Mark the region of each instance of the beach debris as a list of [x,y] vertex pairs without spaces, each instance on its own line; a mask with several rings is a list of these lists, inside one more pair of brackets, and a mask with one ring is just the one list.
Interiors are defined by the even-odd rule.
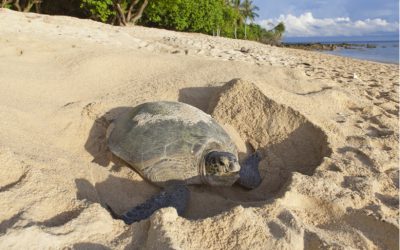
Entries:
[[312,65],[310,63],[305,62],[301,63],[301,64],[307,67],[310,67]]
[[242,47],[241,46],[240,52],[245,53],[250,53],[251,51],[251,49],[250,48]]

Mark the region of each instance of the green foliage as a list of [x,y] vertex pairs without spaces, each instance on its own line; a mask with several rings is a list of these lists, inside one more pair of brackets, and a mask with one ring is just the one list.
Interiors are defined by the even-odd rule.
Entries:
[[82,18],[87,18],[91,15],[90,12],[80,8],[82,4],[82,0],[57,0],[55,5],[55,0],[43,0],[41,4],[41,12],[45,14],[58,15],[64,15],[77,17]]
[[276,26],[274,28],[274,32],[276,32],[282,34],[285,32],[285,26],[283,22],[281,22]]
[[93,19],[98,20],[104,22],[108,22],[114,15],[115,17],[115,12],[113,8],[113,4],[112,0],[82,0],[81,6],[80,7],[87,10],[91,13]]
[[226,37],[235,38],[235,29],[238,38],[244,38],[264,42],[271,42],[276,43],[276,41],[281,39],[284,29],[283,24],[277,26],[274,30],[268,31],[259,25],[251,23],[247,25],[247,21],[251,22],[258,16],[256,12],[258,9],[251,0],[232,0],[228,1],[224,0],[152,0],[147,7],[140,22],[144,25],[153,27],[157,27],[181,31],[198,32],[209,34],[217,34]]
[[235,29],[235,25],[237,25],[237,20],[240,19],[240,15],[239,13],[235,11],[235,9],[229,7],[225,7],[223,13],[223,21],[221,25],[221,34],[222,36],[227,37],[234,38]]
[[245,21],[250,20],[250,21],[254,21],[255,17],[256,17],[260,16],[255,12],[259,10],[259,9],[257,6],[253,5],[253,1],[251,0],[244,0],[242,4],[241,5],[241,10],[240,8],[241,13],[243,16],[245,20]]
[[252,40],[254,40],[259,41],[262,36],[263,32],[264,29],[259,25],[255,24],[250,24],[248,27],[247,39]]
[[268,31],[263,32],[262,36],[260,41],[264,43],[273,44],[280,44],[282,39],[283,34],[285,31],[285,27],[284,23],[281,22],[272,29]]
[[182,31],[200,32],[210,34],[219,30],[223,33],[232,33],[232,27],[235,22],[237,15],[229,5],[226,5],[224,0],[199,0],[195,1],[191,0],[154,0],[150,2],[145,11],[142,18],[141,23],[149,26],[158,27]]
[[149,3],[146,9],[143,14],[142,23],[147,24],[151,26],[160,27],[182,31],[188,30],[190,25],[189,20],[191,16],[191,11],[193,8],[194,3],[190,1],[184,0],[154,0]]

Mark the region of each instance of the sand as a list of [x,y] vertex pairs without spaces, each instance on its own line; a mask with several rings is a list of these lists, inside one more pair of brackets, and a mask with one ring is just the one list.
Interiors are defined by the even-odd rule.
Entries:
[[[273,47],[252,42],[140,27],[113,27],[88,20],[0,10],[0,249],[315,249],[319,248],[342,249],[399,249],[399,184],[398,153],[399,83],[398,66],[364,61],[305,51]],[[255,190],[247,191],[235,186],[228,188],[200,186],[189,187],[192,194],[188,209],[181,218],[173,208],[161,209],[148,219],[128,226],[112,218],[105,208],[106,203],[112,205],[118,213],[143,202],[160,189],[145,181],[130,168],[112,157],[106,146],[105,135],[109,122],[130,107],[143,102],[156,100],[182,101],[206,111],[227,129],[238,145],[241,159],[245,158],[251,145],[260,151],[263,159],[259,166],[264,182]]]

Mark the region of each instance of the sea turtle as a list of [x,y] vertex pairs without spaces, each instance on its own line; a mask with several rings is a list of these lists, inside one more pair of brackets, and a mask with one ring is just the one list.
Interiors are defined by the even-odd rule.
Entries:
[[238,160],[237,150],[234,143],[226,132],[211,116],[196,108],[187,104],[178,102],[159,101],[144,103],[131,109],[112,121],[107,131],[107,141],[110,151],[115,155],[133,167],[143,178],[164,189],[161,193],[152,197],[144,203],[135,207],[122,215],[118,215],[108,206],[113,217],[121,219],[128,224],[148,218],[157,209],[170,206],[175,207],[180,216],[184,211],[190,197],[189,190],[185,185],[194,184],[202,184],[220,186],[231,186],[236,182],[248,189],[252,189],[260,185],[261,179],[258,169],[260,158],[257,153],[252,154],[240,167]]

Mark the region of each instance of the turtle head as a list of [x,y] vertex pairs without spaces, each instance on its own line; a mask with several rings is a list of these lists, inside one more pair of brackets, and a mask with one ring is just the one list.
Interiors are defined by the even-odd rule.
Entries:
[[217,186],[230,186],[234,184],[238,180],[239,176],[240,166],[237,157],[233,154],[228,152],[212,151],[205,155],[204,160],[204,167],[202,172],[203,179],[207,184]]

